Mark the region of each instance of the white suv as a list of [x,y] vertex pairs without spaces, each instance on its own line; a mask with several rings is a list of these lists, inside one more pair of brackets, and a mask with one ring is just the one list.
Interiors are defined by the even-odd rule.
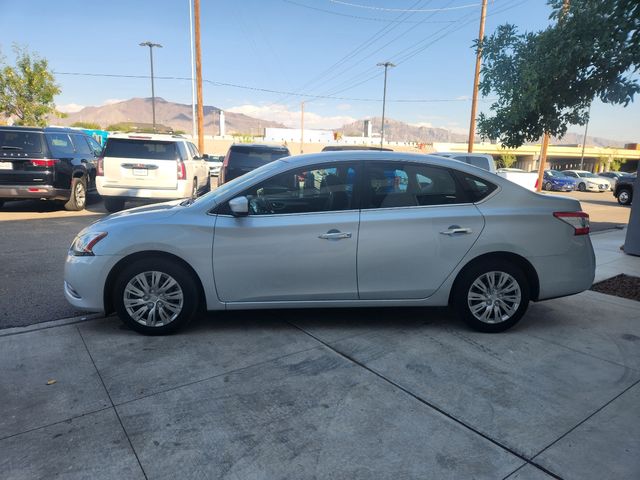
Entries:
[[193,144],[180,135],[140,134],[115,134],[109,136],[102,157],[98,159],[96,183],[99,194],[103,197],[106,210],[110,212],[118,211],[124,208],[125,201],[129,199],[151,199],[166,200],[193,197],[210,190],[210,179],[208,163]]

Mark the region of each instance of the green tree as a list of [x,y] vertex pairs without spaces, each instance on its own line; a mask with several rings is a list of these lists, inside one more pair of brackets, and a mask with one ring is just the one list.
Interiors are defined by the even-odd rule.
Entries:
[[25,48],[14,45],[13,49],[16,57],[15,67],[7,64],[4,57],[0,57],[0,112],[6,116],[15,118],[15,125],[22,125],[43,126],[47,124],[47,115],[56,114],[54,99],[61,91],[55,80],[53,73],[49,70],[47,60],[31,53]]
[[78,121],[71,124],[71,127],[84,128],[84,129],[99,130],[102,128],[99,124],[92,122]]
[[552,10],[551,17],[558,22],[542,31],[531,33],[519,33],[515,26],[507,24],[498,27],[495,33],[482,41],[483,64],[480,90],[484,97],[492,93],[498,98],[490,107],[491,115],[480,114],[478,122],[478,132],[484,137],[500,139],[506,146],[517,147],[528,141],[536,141],[545,133],[561,138],[572,124],[582,125],[586,122],[590,104],[596,97],[605,103],[627,106],[640,90],[640,85],[633,75],[640,67],[640,2],[636,0],[582,0],[573,2],[563,11],[563,0],[548,0]]

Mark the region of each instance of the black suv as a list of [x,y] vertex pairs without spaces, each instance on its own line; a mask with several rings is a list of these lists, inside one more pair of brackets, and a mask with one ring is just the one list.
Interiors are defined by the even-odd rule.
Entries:
[[637,172],[636,174],[626,175],[618,178],[613,194],[617,199],[619,204],[624,205],[629,205],[632,203],[633,193],[633,186],[636,181],[637,177]]
[[44,128],[34,127],[14,127],[0,126],[0,208],[6,200],[36,199],[63,200],[66,210],[81,210],[85,208],[88,189],[95,189],[96,164],[102,148],[93,138],[81,131],[69,128],[49,127]]
[[280,146],[257,144],[233,144],[229,149],[224,159],[218,178],[218,186],[268,163],[290,155],[288,148],[284,146]]

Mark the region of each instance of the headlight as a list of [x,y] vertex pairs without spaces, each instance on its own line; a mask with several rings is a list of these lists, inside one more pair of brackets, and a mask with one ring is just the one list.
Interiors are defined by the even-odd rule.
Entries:
[[94,254],[92,250],[95,245],[101,240],[107,236],[107,232],[90,232],[78,236],[74,239],[69,250],[69,253],[74,256],[93,256]]

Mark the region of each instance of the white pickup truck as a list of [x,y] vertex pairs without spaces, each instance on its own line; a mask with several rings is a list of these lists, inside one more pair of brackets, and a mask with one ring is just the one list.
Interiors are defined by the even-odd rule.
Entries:
[[538,176],[536,173],[513,168],[505,168],[496,170],[496,166],[493,158],[490,154],[451,152],[437,152],[433,154],[461,161],[474,166],[487,170],[530,190],[536,191],[536,184]]

